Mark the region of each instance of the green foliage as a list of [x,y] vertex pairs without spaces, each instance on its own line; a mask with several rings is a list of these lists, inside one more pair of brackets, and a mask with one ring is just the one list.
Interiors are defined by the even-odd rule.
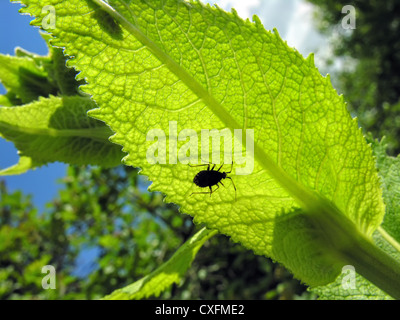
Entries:
[[[9,193],[2,183],[0,198],[1,227],[0,231],[1,243],[0,251],[2,299],[95,299],[111,293],[117,288],[124,287],[150,274],[171,257],[178,246],[189,239],[196,230],[188,216],[179,215],[176,207],[163,203],[161,194],[142,191],[145,181],[130,167],[119,167],[112,169],[69,167],[67,176],[63,180],[64,187],[60,191],[59,197],[49,204],[45,213],[39,214],[32,206],[30,199],[19,192]],[[179,283],[165,290],[158,298],[189,299],[292,299],[298,296],[308,297],[304,286],[299,285],[286,270],[265,258],[259,257],[219,235],[206,243],[205,248],[198,252],[191,268]],[[54,264],[57,269],[57,290],[43,290],[41,286],[41,267],[46,264]],[[82,262],[81,255],[89,255],[89,248],[98,248],[91,264]],[[15,226],[23,224],[31,227],[21,228]],[[9,237],[11,232],[19,237]],[[26,276],[32,284],[27,285]],[[19,257],[17,260],[6,257]]]
[[[3,265],[5,270],[13,269],[24,270],[30,266],[28,277],[36,281],[35,289],[21,285],[20,277],[15,283],[9,278],[7,283],[11,283],[3,293],[2,298],[35,299],[76,299],[100,297],[111,292],[117,287],[126,285],[158,268],[159,264],[179,242],[185,241],[189,237],[193,227],[188,218],[179,215],[175,207],[163,205],[158,194],[150,202],[147,193],[134,188],[137,183],[136,171],[132,171],[128,167],[109,170],[75,168],[71,167],[68,171],[68,176],[64,179],[65,189],[61,191],[60,198],[49,204],[49,212],[38,221],[36,211],[29,216],[36,229],[46,228],[51,234],[69,233],[68,250],[56,254],[52,248],[60,244],[57,238],[39,237],[33,245],[38,253],[35,263],[30,264],[30,260],[21,260],[19,264],[5,260]],[[160,297],[213,299],[217,297],[223,299],[253,298],[264,299],[290,299],[302,294],[306,297],[305,289],[282,267],[274,264],[267,259],[259,257],[237,245],[233,245],[227,238],[221,236],[213,240],[195,259],[201,262],[193,265],[179,287],[173,285],[172,290],[166,290]],[[46,264],[55,261],[63,261],[63,265],[57,265],[57,285],[61,290],[45,292],[40,286],[42,257],[52,257]],[[97,266],[86,281],[77,275],[77,267],[80,271],[78,257],[82,254],[88,255],[90,247],[101,249],[100,256],[93,259]],[[30,157],[21,156],[19,165],[4,170],[2,174],[17,174],[34,166]],[[11,248],[4,248],[4,255],[24,255],[25,247],[15,246]],[[144,219],[143,223],[131,223],[126,220],[130,211],[143,213],[139,220]],[[2,192],[3,208],[9,208],[6,200],[11,198],[4,187]],[[121,203],[134,203],[132,207],[124,206],[124,210],[111,204],[117,201]],[[25,211],[34,211],[30,202],[19,202]],[[124,230],[121,221],[133,226],[133,230]],[[111,233],[109,228],[115,224],[119,225],[119,231]],[[160,224],[165,232],[159,232],[151,225]],[[17,215],[12,218],[15,226],[22,218]],[[48,223],[55,214],[59,223]],[[87,98],[71,97],[71,101],[83,99],[87,103]],[[104,210],[110,218],[104,223]],[[28,233],[22,233],[20,238],[29,237]],[[64,67],[66,72],[58,71],[62,74],[67,73],[71,70]],[[75,87],[74,91],[78,88],[79,82],[73,82]],[[5,280],[8,274],[3,272]],[[16,53],[24,52],[21,48]],[[10,211],[15,212],[14,206]],[[110,209],[107,204],[110,200]]]
[[[61,85],[70,73],[63,69],[63,57],[53,56],[47,63],[53,67],[43,70],[56,86],[58,98],[51,94],[20,107],[1,107],[1,134],[16,143],[23,156],[19,165],[4,172],[19,172],[31,165],[57,160],[80,163],[116,164],[121,158],[118,152],[93,153],[93,141],[111,147],[107,139],[111,132],[102,122],[89,122],[85,112],[93,107],[89,115],[105,122],[115,134],[110,138],[126,152],[124,163],[141,169],[153,182],[151,189],[161,191],[167,195],[166,201],[179,204],[182,212],[190,213],[198,224],[203,224],[210,230],[201,232],[212,234],[219,231],[258,254],[269,256],[288,267],[295,276],[311,286],[324,285],[335,280],[343,264],[353,264],[361,275],[395,298],[400,297],[399,285],[400,281],[399,263],[372,241],[372,236],[381,225],[385,211],[381,188],[372,153],[355,121],[350,116],[341,97],[332,88],[329,77],[322,77],[314,65],[312,55],[305,59],[281,40],[276,30],[272,33],[266,31],[256,16],[253,23],[240,19],[235,12],[229,13],[197,2],[171,1],[138,2],[73,0],[67,1],[53,0],[57,15],[57,26],[53,31],[52,45],[63,47],[70,58],[68,65],[76,68],[84,92],[92,96],[98,107],[72,83]],[[187,127],[199,133],[203,129],[254,129],[254,140],[250,137],[242,148],[247,151],[254,142],[254,172],[248,176],[234,176],[238,196],[228,188],[209,197],[202,195],[188,196],[196,187],[191,180],[198,170],[183,164],[150,164],[145,156],[153,142],[147,141],[146,134],[152,129],[162,129],[167,135],[167,143],[172,143],[174,134],[168,131],[170,122],[177,120],[178,131]],[[80,235],[98,240],[97,246],[110,250],[122,244],[114,237],[119,224],[113,215],[108,216],[106,212],[126,212],[127,202],[119,203],[120,194],[91,203],[84,188],[76,201],[91,206],[91,215],[82,217],[88,224],[81,229],[72,223],[64,234],[77,230],[75,248],[83,241]],[[142,297],[159,293],[168,284],[179,281],[203,242],[189,240],[171,259],[158,269],[147,270],[146,277],[111,295],[121,297]],[[113,260],[109,255],[99,262],[103,273],[109,274],[129,260],[120,251]],[[28,7],[23,10],[37,17],[32,23],[41,26],[42,6],[38,0],[24,0]],[[14,99],[24,99],[16,88],[25,84],[9,78],[11,94],[2,98],[6,105],[12,105]],[[57,208],[56,218],[61,216],[63,223],[74,222],[68,209]],[[43,144],[47,152],[45,159],[40,158],[42,139],[49,139],[56,148],[52,149]],[[96,288],[85,293],[102,292],[100,281],[90,283]],[[170,160],[174,158],[172,151],[158,149]],[[166,282],[162,288],[151,284],[161,280]],[[75,143],[86,148],[79,152],[73,148]],[[52,258],[45,256],[31,268]],[[126,226],[130,231],[135,222],[130,219]],[[186,141],[178,140],[177,149],[185,145]],[[28,119],[27,123],[17,123],[16,118]],[[146,229],[146,243],[152,242]],[[114,286],[126,285],[114,279]],[[56,128],[49,119],[58,119]],[[165,269],[173,277],[162,276]],[[21,72],[22,68],[14,67],[14,73]],[[126,254],[134,260],[133,251]],[[137,224],[145,222],[141,217]]]
[[[270,256],[288,266],[295,276],[312,285],[329,283],[338,275],[340,262],[331,257],[331,244],[323,243],[328,235],[321,236],[298,208],[299,204],[317,220],[332,215],[346,225],[350,219],[360,231],[369,237],[382,221],[384,211],[380,188],[371,152],[355,122],[350,117],[341,98],[336,94],[327,78],[323,78],[314,66],[312,56],[305,60],[295,51],[289,48],[277,35],[266,32],[258,20],[253,24],[242,20],[236,15],[195,2],[138,3],[110,2],[112,9],[102,1],[95,1],[100,8],[82,0],[73,0],[67,9],[63,3],[53,2],[58,15],[59,27],[54,30],[52,44],[66,48],[65,53],[74,58],[68,62],[82,72],[78,75],[89,82],[82,89],[91,94],[101,108],[89,112],[93,116],[106,122],[116,134],[112,137],[112,141],[123,146],[128,155],[123,159],[126,164],[139,167],[153,181],[152,190],[159,190],[167,194],[167,201],[179,204],[183,212],[190,212],[196,221],[227,235],[259,254]],[[146,140],[146,132],[159,127],[168,133],[169,121],[175,120],[179,113],[178,133],[183,127],[199,131],[203,128],[254,129],[255,168],[253,175],[237,176],[238,200],[234,203],[233,194],[223,197],[222,191],[209,200],[202,196],[186,197],[193,187],[192,178],[195,172],[186,165],[153,165],[146,160],[146,153],[151,143]],[[40,25],[42,16],[38,1],[26,1],[27,11],[37,17],[33,24]],[[103,16],[109,14],[108,24],[98,22],[98,10]],[[297,240],[298,245],[286,245],[288,237]],[[338,210],[331,208],[325,199],[330,200]],[[257,196],[250,188],[257,185]],[[328,234],[335,227],[326,226]],[[306,259],[297,259],[300,252]],[[179,149],[185,142],[178,142]]]
[[[1,245],[0,249],[2,276],[1,299],[89,299],[98,298],[110,292],[113,288],[126,285],[147,274],[173,252],[182,241],[181,235],[185,232],[185,226],[176,236],[171,229],[165,227],[164,219],[168,220],[176,215],[176,209],[162,203],[160,194],[141,193],[137,188],[138,178],[136,170],[118,168],[111,170],[106,170],[69,167],[69,175],[65,178],[66,188],[60,192],[60,198],[49,206],[47,212],[40,214],[32,207],[29,198],[22,196],[20,192],[8,194],[2,182],[0,198]],[[78,258],[83,249],[98,248],[99,256],[94,259],[96,266],[77,274]],[[42,278],[41,267],[47,264],[53,265],[57,271],[57,290],[44,290],[41,285]],[[81,277],[87,272],[91,272],[87,279]],[[163,212],[163,217],[157,218],[159,212]],[[190,233],[191,227],[186,232]]]
[[[391,297],[359,274],[355,274],[354,288],[349,287],[348,289],[345,285],[350,285],[349,274],[348,272],[343,272],[335,281],[325,286],[312,289],[311,291],[317,295],[319,300],[390,300],[394,299]],[[396,257],[397,261],[400,261],[400,256],[398,251],[392,247],[392,245],[386,241],[378,231],[374,235],[374,240],[378,247]]]
[[[57,268],[68,270],[71,265],[71,261],[66,260],[62,261],[55,258],[64,256],[66,249],[66,237],[59,220],[56,216],[47,219],[44,215],[38,215],[37,210],[33,208],[29,197],[22,195],[21,192],[8,193],[2,180],[0,183],[0,280],[0,299],[16,299],[23,298],[30,299],[34,298],[39,299],[54,299],[57,295],[54,291],[50,290],[49,291],[43,290],[41,283],[42,279],[41,268],[45,265],[51,263]],[[63,282],[67,284],[73,279],[69,276],[65,276]]]
[[87,280],[80,280],[80,290],[90,299],[99,298],[109,293],[116,288],[125,286],[146,275],[162,263],[163,259],[168,258],[183,241],[182,235],[191,234],[191,229],[183,226],[179,233],[175,234],[174,229],[166,227],[166,221],[170,221],[176,214],[176,209],[163,203],[161,195],[140,192],[141,179],[137,176],[137,170],[118,167],[109,170],[77,168],[72,170],[66,181],[67,189],[60,191],[60,203],[56,203],[54,211],[61,216],[70,230],[74,231],[69,235],[70,245],[77,255],[84,248],[96,248],[100,249],[99,255],[96,260],[97,268],[90,273]]

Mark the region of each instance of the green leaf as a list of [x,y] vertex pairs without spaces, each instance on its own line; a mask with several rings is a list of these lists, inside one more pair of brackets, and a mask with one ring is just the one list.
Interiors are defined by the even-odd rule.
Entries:
[[67,95],[71,96],[79,94],[83,94],[78,89],[79,85],[83,84],[84,80],[78,81],[75,80],[76,74],[75,70],[72,68],[66,68],[66,58],[62,52],[62,50],[58,48],[51,48],[51,52],[52,64],[50,68],[49,68],[52,76],[57,84],[59,91],[60,95]]
[[[48,72],[44,66],[51,61],[49,57],[41,57],[37,56],[36,58],[4,55],[0,55],[0,80],[8,92],[8,95],[12,95],[14,97],[14,104],[24,104],[38,99],[39,97],[57,93],[57,89],[55,85],[48,76]],[[15,103],[17,98],[19,101]],[[6,105],[2,103],[1,105]]]
[[32,158],[25,156],[20,156],[18,163],[5,169],[1,170],[0,171],[0,176],[12,175],[16,175],[21,174],[26,172],[30,169],[38,167],[42,165],[42,163],[35,163],[32,159]]
[[13,142],[21,155],[18,165],[0,172],[1,175],[21,173],[32,167],[55,161],[62,161],[72,164],[88,164],[108,166],[118,165],[122,157],[120,147],[106,140],[112,133],[110,129],[101,122],[87,117],[87,111],[95,106],[91,99],[78,96],[61,98],[57,97],[43,98],[38,101],[18,107],[0,107],[0,136]]
[[16,95],[11,93],[9,93],[5,95],[0,95],[0,106],[10,106],[10,107],[14,105],[18,105],[22,103],[17,97],[16,99]]
[[372,140],[373,149],[377,159],[377,165],[380,176],[382,180],[383,192],[384,199],[386,206],[386,212],[382,226],[397,242],[400,242],[400,155],[393,157],[387,155],[386,150],[388,146],[384,138],[380,143],[376,140]]
[[182,278],[194,259],[198,251],[209,238],[216,234],[216,231],[211,231],[203,228],[179,248],[170,259],[150,274],[128,286],[117,290],[102,299],[110,300],[137,299],[147,298],[154,295],[156,297],[167,288],[174,283],[179,283]]
[[[52,94],[59,94],[65,96],[77,96],[70,99],[62,100],[52,97],[32,105],[25,105],[22,109],[0,108],[0,135],[14,142],[20,149],[21,158],[17,164],[0,171],[0,175],[22,174],[28,170],[53,161],[64,161],[73,164],[103,164],[107,167],[119,164],[123,154],[118,151],[116,146],[112,146],[108,141],[108,137],[111,133],[105,125],[87,117],[87,111],[94,107],[94,103],[84,97],[77,87],[85,81],[75,81],[76,73],[74,69],[66,67],[66,59],[61,49],[50,47],[48,56],[40,56],[26,51],[17,47],[15,51],[16,56],[0,55],[0,74],[2,82],[8,91],[6,95],[0,96],[0,106],[13,107],[36,101],[41,97],[48,97]],[[89,131],[93,131],[94,144],[88,140],[87,146],[82,145],[87,137],[92,135]],[[66,137],[70,135],[73,139],[54,139],[55,136]],[[41,34],[48,44],[50,36],[46,34]],[[68,133],[68,129],[75,129],[75,132]],[[77,136],[81,128],[82,137]],[[102,135],[102,129],[106,134]],[[53,145],[49,149],[48,144]],[[91,151],[94,146],[95,152]],[[74,152],[78,154],[77,159]]]
[[[49,46],[49,56],[42,56],[32,53],[20,48],[15,48],[15,56],[3,55],[0,54],[0,80],[8,91],[6,96],[0,97],[0,106],[8,106],[25,104],[36,100],[40,97],[47,97],[50,95],[74,95],[81,94],[78,89],[79,85],[83,84],[84,80],[77,82],[75,79],[76,73],[74,69],[66,67],[66,58],[62,52],[62,49]],[[48,45],[51,37],[47,34],[41,34]]]
[[[269,256],[289,267],[296,277],[311,285],[321,285],[333,281],[340,272],[343,263],[358,258],[363,265],[378,261],[392,270],[399,266],[373,247],[371,236],[382,221],[385,209],[372,153],[354,119],[350,117],[342,97],[337,95],[328,77],[322,77],[314,65],[312,54],[306,60],[296,51],[288,47],[278,34],[266,31],[256,16],[253,23],[240,19],[235,12],[230,13],[193,1],[118,1],[52,0],[57,16],[57,26],[53,31],[53,45],[65,48],[65,53],[73,58],[67,63],[80,71],[79,77],[89,82],[81,89],[92,95],[99,107],[89,114],[107,123],[116,134],[111,138],[128,154],[124,159],[126,164],[139,167],[153,182],[150,190],[159,190],[167,195],[166,201],[178,203],[182,211],[192,214],[196,221],[223,233],[257,253]],[[153,165],[146,160],[146,153],[155,142],[146,140],[147,133],[154,128],[164,130],[168,144],[173,144],[177,133],[169,131],[170,121],[177,121],[177,132],[189,128],[199,133],[203,129],[254,129],[254,171],[249,175],[232,175],[237,191],[237,200],[232,186],[228,185],[212,195],[190,195],[198,190],[192,179],[199,170],[182,163]],[[37,16],[32,24],[40,26],[43,15],[39,0],[24,0],[29,8],[23,10]],[[371,268],[363,271],[376,280],[386,275],[385,267]],[[398,274],[394,271],[392,279],[385,279],[383,286],[389,290]],[[168,149],[157,151],[171,161],[176,156]],[[187,141],[177,141],[178,151]],[[253,140],[249,138],[244,146],[250,146]],[[235,171],[239,168],[235,154]]]

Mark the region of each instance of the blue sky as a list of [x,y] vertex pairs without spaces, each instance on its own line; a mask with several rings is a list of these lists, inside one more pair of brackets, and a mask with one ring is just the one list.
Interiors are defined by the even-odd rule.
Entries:
[[[302,0],[227,0],[209,1],[209,3],[216,3],[225,10],[235,7],[239,15],[243,18],[250,18],[254,14],[258,14],[266,29],[277,28],[282,38],[287,41],[289,45],[295,47],[306,57],[310,52],[318,53],[320,48],[326,48],[326,40],[316,32],[312,24],[312,6]],[[21,5],[0,0],[0,53],[13,55],[15,47],[19,46],[29,51],[43,55],[47,54],[47,48],[39,33],[39,29],[30,26],[29,21],[33,18],[17,13]],[[40,209],[44,209],[44,204],[50,201],[57,195],[57,190],[63,185],[56,183],[57,179],[63,177],[66,171],[66,165],[61,163],[54,163],[18,176],[0,178],[6,180],[7,185],[10,190],[22,189],[26,193],[32,194],[34,202]],[[17,151],[12,143],[0,138],[0,169],[13,165],[18,161]],[[6,93],[4,88],[0,85],[0,94]],[[318,65],[318,57],[316,53],[316,64]]]

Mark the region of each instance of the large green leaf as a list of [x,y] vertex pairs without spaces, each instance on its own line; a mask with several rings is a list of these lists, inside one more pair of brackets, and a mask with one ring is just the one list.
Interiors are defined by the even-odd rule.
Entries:
[[[167,195],[166,200],[180,205],[182,211],[194,216],[195,221],[226,234],[259,254],[270,256],[286,265],[299,278],[311,285],[324,284],[334,280],[343,263],[342,254],[351,260],[347,250],[356,248],[351,241],[363,241],[370,247],[370,237],[383,220],[384,204],[372,153],[354,119],[350,117],[342,97],[338,96],[327,77],[322,77],[314,65],[312,54],[306,59],[281,40],[277,32],[267,32],[255,16],[254,23],[240,19],[235,12],[230,13],[193,1],[147,1],[54,0],[46,2],[55,7],[58,19],[51,44],[65,48],[65,53],[72,58],[69,62],[89,83],[81,88],[91,95],[100,107],[89,114],[107,123],[115,133],[111,140],[124,147],[126,164],[139,167],[154,182],[150,190],[159,190]],[[254,129],[254,171],[249,175],[232,176],[237,189],[237,201],[232,185],[226,184],[211,196],[191,193],[199,190],[193,183],[193,177],[200,170],[182,163],[150,164],[145,155],[154,142],[145,140],[151,129],[162,129],[171,148],[164,151],[166,159],[173,163],[175,130],[168,131],[175,120],[178,133],[185,128],[198,133],[203,129]],[[23,0],[28,7],[25,11],[38,17],[32,24],[40,25],[45,15],[41,11],[42,3],[37,0]],[[188,141],[177,140],[177,150]],[[234,156],[234,170],[240,168]],[[253,139],[247,139],[248,152]]]

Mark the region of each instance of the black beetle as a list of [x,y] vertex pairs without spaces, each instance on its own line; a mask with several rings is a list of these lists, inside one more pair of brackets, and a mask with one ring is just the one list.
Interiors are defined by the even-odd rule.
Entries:
[[[216,164],[214,164],[210,171],[210,164],[205,164],[197,165],[193,166],[189,165],[191,167],[207,166],[207,170],[203,170],[197,173],[193,180],[193,181],[197,186],[202,188],[209,187],[210,191],[204,192],[194,192],[190,195],[197,194],[210,194],[210,198],[212,193],[216,191],[219,187],[219,183],[224,186],[221,179],[231,179],[232,183],[235,190],[235,202],[236,200],[236,188],[232,178],[227,176],[227,174],[232,172],[233,162],[232,163],[230,172],[220,172],[220,170],[224,164],[219,167],[218,170],[214,170]],[[214,190],[212,190],[212,186],[217,185],[217,188]]]

